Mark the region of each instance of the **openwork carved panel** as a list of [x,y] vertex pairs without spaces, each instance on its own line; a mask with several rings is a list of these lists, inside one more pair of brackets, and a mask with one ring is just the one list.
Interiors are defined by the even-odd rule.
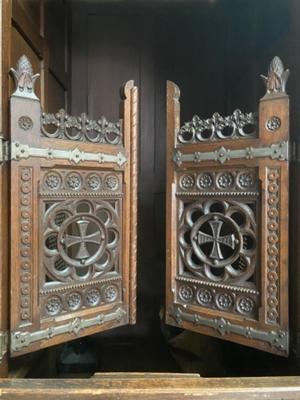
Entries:
[[44,263],[47,277],[53,281],[64,282],[85,280],[97,278],[109,271],[118,271],[118,267],[120,236],[120,222],[119,220],[120,206],[119,202],[99,200],[83,200],[70,200],[52,203],[45,203],[45,211],[43,219],[43,223]]
[[55,138],[79,141],[85,141],[95,143],[103,143],[116,145],[122,143],[122,120],[115,122],[109,122],[104,116],[97,120],[90,120],[84,112],[78,117],[67,114],[65,110],[61,109],[55,114],[42,113],[41,120],[42,134],[50,138]]
[[224,117],[217,113],[213,114],[212,118],[206,119],[201,119],[199,116],[195,115],[190,122],[185,123],[178,131],[177,138],[179,143],[192,143],[231,139],[247,138],[255,137],[257,133],[257,117],[255,113],[243,113],[237,109],[231,115]]
[[179,273],[182,274],[187,271],[195,275],[213,282],[220,282],[244,284],[253,278],[255,272],[256,262],[256,250],[257,246],[256,239],[256,219],[253,210],[253,204],[249,204],[235,201],[205,200],[188,203],[181,202],[180,208],[183,208],[179,219],[178,236],[181,261]]
[[258,113],[243,114],[239,109],[226,118],[216,112],[211,119],[201,119],[195,115],[191,121],[181,125],[180,118],[179,88],[170,81],[167,87],[167,199],[166,206],[167,224],[166,261],[167,267],[166,322],[173,325],[222,338],[287,357],[289,350],[288,311],[288,211],[289,109],[289,99],[285,92],[286,81],[290,73],[276,56],[271,62],[267,77],[263,76],[267,92],[259,102]]

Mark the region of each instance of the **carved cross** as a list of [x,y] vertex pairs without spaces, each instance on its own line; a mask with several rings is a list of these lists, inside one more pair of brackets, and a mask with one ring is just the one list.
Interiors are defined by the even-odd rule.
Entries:
[[87,243],[92,243],[100,245],[101,241],[103,238],[100,231],[87,235],[87,231],[90,221],[89,221],[82,218],[76,221],[77,227],[78,225],[79,235],[73,235],[65,234],[63,241],[63,245],[67,248],[79,243],[79,248],[75,256],[76,259],[83,260],[88,258],[91,256],[87,248]]
[[209,257],[215,259],[219,260],[224,259],[221,249],[220,244],[230,247],[232,249],[234,249],[237,242],[234,235],[235,234],[231,234],[222,236],[220,235],[221,229],[224,223],[222,220],[220,220],[215,217],[214,220],[208,221],[212,231],[212,235],[207,234],[199,230],[195,239],[198,241],[199,246],[205,243],[214,243]]

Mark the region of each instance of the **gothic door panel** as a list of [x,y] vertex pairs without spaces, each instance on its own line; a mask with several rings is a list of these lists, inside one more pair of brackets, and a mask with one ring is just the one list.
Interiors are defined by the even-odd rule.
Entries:
[[96,121],[91,120],[83,113],[78,117],[68,116],[63,109],[54,114],[42,113],[40,102],[34,91],[34,84],[39,75],[33,75],[31,64],[25,55],[18,60],[17,69],[11,71],[17,88],[11,97],[11,142],[10,147],[11,171],[11,354],[15,356],[65,341],[126,324],[135,322],[136,197],[137,183],[136,167],[137,89],[131,80],[124,87],[121,120],[109,123],[104,117]]
[[223,117],[215,113],[211,119],[202,120],[196,115],[191,121],[181,125],[180,120],[179,88],[173,83],[167,82],[167,263],[166,323],[246,345],[287,357],[289,349],[288,338],[288,152],[289,126],[289,99],[284,89],[289,72],[285,70],[280,59],[276,56],[271,62],[267,78],[263,76],[268,91],[259,103],[258,117],[254,112],[245,114],[237,109],[231,116]]

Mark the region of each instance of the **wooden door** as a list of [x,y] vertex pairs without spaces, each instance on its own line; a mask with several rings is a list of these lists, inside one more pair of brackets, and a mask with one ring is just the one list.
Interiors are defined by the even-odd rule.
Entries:
[[288,215],[289,99],[285,91],[289,71],[285,70],[280,59],[276,56],[270,64],[268,76],[264,78],[267,91],[259,103],[258,113],[242,113],[239,109],[226,118],[215,113],[211,119],[203,120],[196,116],[189,122],[182,124],[180,120],[179,88],[172,82],[167,83],[167,93],[167,254],[166,323],[281,355],[287,356],[289,351],[288,310]]
[[70,116],[62,109],[53,114],[42,112],[40,101],[33,88],[39,74],[34,74],[30,60],[24,54],[18,61],[16,68],[11,70],[17,88],[11,97],[10,109],[11,115],[10,169],[11,203],[11,323],[10,346],[11,355],[14,356],[87,335],[130,323],[135,323],[136,196],[137,176],[136,169],[137,89],[132,81],[127,82],[123,90],[122,112],[119,121],[110,122],[104,116],[97,120],[90,120],[84,112],[79,116]]

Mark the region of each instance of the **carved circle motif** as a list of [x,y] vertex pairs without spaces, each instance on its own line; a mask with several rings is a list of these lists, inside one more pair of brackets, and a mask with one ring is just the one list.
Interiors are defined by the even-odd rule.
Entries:
[[107,189],[112,190],[117,190],[119,186],[119,182],[117,176],[115,175],[107,175],[105,179],[105,185]]
[[247,297],[242,297],[238,302],[237,308],[238,306],[238,311],[244,314],[249,314],[253,312],[254,308],[255,305],[253,300],[251,298]]
[[280,128],[281,124],[281,120],[280,118],[276,116],[272,116],[271,118],[267,120],[266,125],[267,129],[272,132],[278,130]]
[[62,308],[63,308],[61,299],[57,296],[52,296],[47,300],[46,307],[45,306],[47,314],[52,316],[56,315],[61,312]]
[[95,191],[99,189],[101,186],[101,180],[99,176],[97,174],[93,173],[91,174],[89,174],[86,180],[87,184],[90,189]]
[[218,174],[216,181],[217,181],[217,186],[221,189],[231,189],[234,184],[235,179],[234,178],[233,174],[229,172],[226,172]]
[[207,289],[199,289],[197,293],[197,300],[199,303],[203,305],[207,305],[211,303],[213,299],[213,296],[211,291]]
[[237,182],[238,186],[242,189],[251,189],[255,184],[255,178],[254,173],[250,171],[248,172],[243,171],[239,173],[237,177]]
[[277,323],[279,318],[278,303],[278,275],[279,263],[278,259],[279,247],[279,227],[278,223],[279,215],[278,203],[279,193],[279,176],[278,169],[274,168],[269,168],[267,175],[267,181],[268,183],[267,188],[268,202],[267,217],[268,215],[267,224],[267,255],[268,253],[267,265],[268,269],[267,274],[267,314],[268,322],[273,323]]
[[73,311],[78,309],[79,308],[80,308],[82,302],[81,295],[77,292],[73,292],[68,295],[67,302],[69,309]]
[[66,180],[66,184],[70,189],[74,190],[78,190],[80,189],[82,185],[82,181],[81,176],[77,173],[71,173],[67,175]]
[[179,291],[178,291],[180,299],[184,301],[185,302],[189,302],[193,299],[194,295],[194,292],[192,288],[188,285],[182,285],[179,287]]
[[180,184],[182,188],[187,190],[193,188],[193,187],[195,183],[194,177],[191,175],[184,175],[181,179],[181,180]]
[[118,296],[118,288],[117,286],[112,284],[113,285],[108,285],[103,291],[104,297],[107,302],[113,302],[117,300]]
[[44,182],[45,186],[51,190],[55,190],[60,188],[61,182],[61,178],[59,174],[55,172],[49,172],[44,178]]
[[21,116],[18,120],[18,124],[21,129],[27,131],[33,128],[33,123],[32,119],[28,116]]
[[226,310],[232,307],[234,303],[233,299],[231,295],[227,293],[221,293],[223,294],[219,294],[216,298],[216,303],[218,307],[224,310]]
[[197,182],[200,189],[208,189],[212,187],[213,185],[213,178],[211,174],[209,173],[203,173],[199,175]]
[[96,288],[91,288],[93,289],[89,289],[86,294],[86,300],[87,304],[91,306],[95,306],[98,305],[101,299],[100,295],[100,291]]
[[246,281],[253,275],[255,268],[256,238],[256,226],[254,214],[248,205],[234,201],[205,200],[192,203],[185,207],[179,222],[179,239],[180,253],[183,264],[183,268],[188,270],[194,274],[203,278],[207,278],[211,281],[220,282],[229,280],[232,282],[241,282]]
[[108,202],[99,200],[95,201],[91,200],[69,200],[53,204],[46,212],[44,218],[44,263],[49,277],[57,281],[84,280],[96,277],[113,268],[118,254],[119,239],[120,237],[118,224],[119,218],[115,209]]

